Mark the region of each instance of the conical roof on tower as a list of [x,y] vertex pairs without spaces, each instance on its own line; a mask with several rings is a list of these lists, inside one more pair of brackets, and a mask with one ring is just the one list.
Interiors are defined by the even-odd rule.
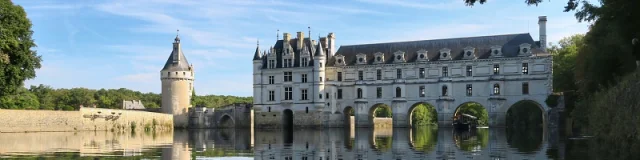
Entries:
[[253,60],[260,60],[261,59],[260,55],[259,46],[259,41],[258,41],[256,49],[254,55]]
[[174,38],[173,49],[171,53],[162,70],[165,71],[188,71],[191,69],[189,64],[186,58],[181,49],[179,36],[177,35],[175,39]]
[[[315,53],[315,56],[324,56],[323,48],[321,44],[323,43],[318,43],[319,44],[315,46],[317,46]],[[320,42],[320,40],[318,41]]]

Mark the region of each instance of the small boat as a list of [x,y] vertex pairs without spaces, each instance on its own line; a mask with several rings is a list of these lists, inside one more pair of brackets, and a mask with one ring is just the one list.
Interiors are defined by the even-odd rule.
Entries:
[[455,116],[454,115],[452,124],[455,129],[462,130],[476,129],[478,125],[478,118],[474,116],[467,114],[459,114]]

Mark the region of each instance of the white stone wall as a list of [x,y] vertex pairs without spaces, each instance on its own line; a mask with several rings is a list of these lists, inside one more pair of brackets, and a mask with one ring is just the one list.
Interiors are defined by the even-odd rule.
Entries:
[[193,88],[194,75],[193,71],[161,71],[162,91],[162,112],[172,114],[174,115],[174,127],[186,127],[188,124],[188,108],[191,107],[191,99]]

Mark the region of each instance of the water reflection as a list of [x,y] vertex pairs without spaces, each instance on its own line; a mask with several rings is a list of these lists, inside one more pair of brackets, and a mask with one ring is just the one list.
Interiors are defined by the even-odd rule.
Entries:
[[0,156],[8,157],[27,156],[35,157],[48,156],[69,158],[114,157],[129,157],[135,159],[147,158],[156,159],[203,159],[213,157],[243,157],[249,159],[322,159],[326,160],[351,159],[543,159],[564,157],[564,145],[553,144],[550,148],[542,130],[523,130],[483,129],[459,132],[449,128],[425,127],[418,128],[339,128],[319,130],[257,130],[259,131],[232,129],[206,130],[177,130],[171,133],[144,133],[126,134],[106,132],[79,132],[27,133],[0,133]]

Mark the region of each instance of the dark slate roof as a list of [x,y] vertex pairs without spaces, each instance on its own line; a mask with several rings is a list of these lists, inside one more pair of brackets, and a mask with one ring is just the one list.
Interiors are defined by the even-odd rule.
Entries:
[[[435,61],[439,59],[440,50],[444,48],[450,48],[453,60],[460,60],[463,56],[464,48],[470,46],[476,49],[475,54],[478,59],[484,59],[489,58],[492,46],[497,45],[502,46],[502,57],[514,57],[518,55],[519,51],[519,46],[524,43],[532,44],[531,51],[533,54],[543,52],[534,41],[529,33],[522,33],[518,34],[494,35],[490,36],[470,37],[443,39],[395,42],[370,44],[350,45],[341,46],[335,55],[341,55],[345,56],[345,61],[346,65],[356,65],[356,55],[362,53],[367,55],[367,64],[374,64],[375,53],[380,52],[384,54],[384,63],[393,63],[393,54],[397,51],[401,51],[405,52],[405,56],[406,62],[415,62],[417,59],[417,51],[423,49],[428,51],[428,57],[430,61]],[[335,58],[331,57],[326,64],[329,66],[333,66],[335,62]]]
[[[283,40],[277,40],[274,46],[273,47],[275,51],[275,53],[270,53],[272,54],[276,54],[276,68],[282,68],[282,57],[285,41]],[[295,38],[289,40],[289,44],[292,48],[294,52],[294,66],[292,67],[300,67],[300,60],[302,49],[297,47],[298,40],[299,39]],[[303,43],[303,47],[308,47],[306,48],[310,51],[309,60],[309,65],[307,66],[313,66],[313,56],[316,52],[315,45],[312,44],[310,38],[304,38]],[[267,62],[267,56],[263,56],[263,63],[262,68],[264,69],[268,67]],[[322,50],[326,53],[326,48]],[[319,43],[321,42],[317,42],[315,43]]]
[[[190,69],[189,63],[188,62],[186,58],[181,49],[181,47],[176,47],[178,48],[174,48],[164,66],[162,70],[163,71],[189,71]],[[178,62],[176,63],[174,63],[174,57],[175,57],[178,56],[180,57]],[[176,42],[174,42],[174,45],[179,44],[179,39],[180,38],[176,37]]]
[[261,59],[260,56],[260,52],[259,47],[260,46],[256,47],[256,50],[254,54],[253,60],[260,60]]

